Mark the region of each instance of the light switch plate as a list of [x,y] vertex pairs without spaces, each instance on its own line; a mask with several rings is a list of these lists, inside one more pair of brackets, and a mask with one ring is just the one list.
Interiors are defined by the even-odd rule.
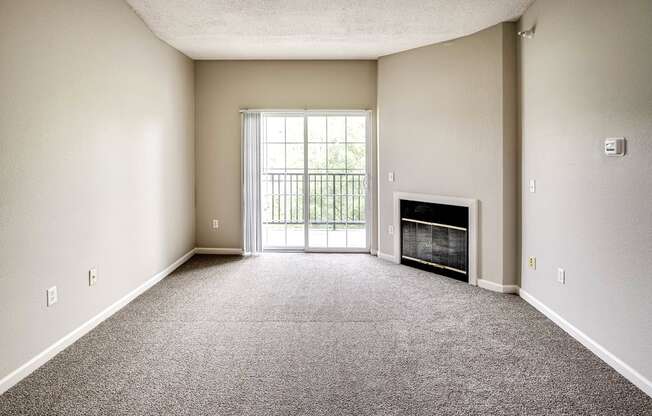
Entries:
[[388,181],[390,182],[394,182],[395,178],[394,172],[388,172]]
[[529,192],[532,193],[536,193],[536,180],[532,179],[530,180],[529,181]]
[[220,220],[214,219],[212,221],[212,228],[215,229],[219,229],[219,221]]
[[561,268],[558,268],[557,275],[557,281],[562,284],[565,284],[565,270]]
[[49,307],[57,303],[58,299],[57,287],[55,286],[54,286],[46,290],[47,298],[47,306]]
[[389,225],[388,228],[388,233],[389,235],[393,235],[394,233],[394,227],[393,225]]

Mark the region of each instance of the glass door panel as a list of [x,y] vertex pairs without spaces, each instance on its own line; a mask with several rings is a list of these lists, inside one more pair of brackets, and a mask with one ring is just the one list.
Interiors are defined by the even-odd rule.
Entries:
[[366,204],[367,191],[366,172],[366,116],[325,115],[308,115],[307,120],[308,126],[307,131],[308,161],[307,172],[309,188],[308,207],[308,234],[309,248],[346,249],[367,249]]
[[296,248],[301,249],[305,248],[304,205],[304,116],[264,115],[262,124],[261,197],[263,232],[263,248]]

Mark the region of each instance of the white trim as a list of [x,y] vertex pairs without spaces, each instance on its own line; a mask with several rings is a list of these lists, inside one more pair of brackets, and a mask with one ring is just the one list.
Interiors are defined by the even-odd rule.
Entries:
[[377,257],[380,259],[388,261],[393,263],[400,264],[400,261],[396,261],[396,259],[394,255],[389,254],[378,251],[377,253]]
[[[303,194],[303,217],[304,233],[303,250],[309,247],[310,241],[309,225],[310,211],[310,198],[311,200],[309,173],[308,164],[309,159],[308,130],[308,117],[304,114],[303,118],[304,136],[303,147],[304,151],[303,178],[302,190]],[[284,230],[287,234],[287,225]]]
[[26,377],[67,347],[89,332],[99,324],[111,316],[171,273],[194,255],[196,249],[192,249],[163,270],[155,275],[111,305],[54,343],[0,380],[0,395],[6,391]]
[[496,292],[510,294],[519,294],[519,287],[516,285],[504,285],[500,284],[487,280],[481,279],[477,279],[477,285],[482,288]]
[[370,110],[365,110],[365,126],[366,130],[365,151],[365,214],[366,222],[365,226],[366,236],[366,246],[371,253],[372,241],[372,230],[375,226],[374,222],[373,205],[375,191],[372,185],[375,179],[375,174],[373,171],[373,160],[372,158],[375,153],[375,150],[373,137],[373,112]]
[[239,248],[216,248],[202,247],[198,247],[194,250],[196,254],[202,254],[225,255],[244,255],[243,249]]
[[380,159],[380,118],[378,109],[376,109],[374,113],[375,116],[374,121],[375,125],[374,146],[375,168],[376,166],[375,175],[375,198],[373,207],[374,211],[376,234],[376,255],[381,258],[380,254],[381,240],[381,236],[383,236],[381,229],[381,221],[380,216],[381,212],[380,203],[381,188]]
[[354,254],[359,253],[363,253],[370,254],[370,249],[366,248],[334,248],[322,247],[324,248],[316,247],[310,247],[312,248],[307,248],[302,251],[309,253],[350,253]]
[[400,263],[400,200],[407,200],[468,207],[468,243],[469,247],[468,256],[469,260],[468,269],[468,283],[471,285],[477,285],[478,276],[477,275],[477,256],[478,216],[478,201],[473,199],[426,194],[401,192],[394,192],[393,196],[394,214],[393,218],[394,234],[393,240],[394,258],[394,263]]
[[519,296],[542,313],[597,356],[627,379],[652,398],[652,382],[605,348],[547,306],[524,290],[520,288]]
[[359,114],[370,111],[374,111],[371,109],[308,109],[304,108],[302,109],[239,109],[240,113],[275,113],[273,114],[282,113],[327,113],[337,114],[344,113],[354,113]]

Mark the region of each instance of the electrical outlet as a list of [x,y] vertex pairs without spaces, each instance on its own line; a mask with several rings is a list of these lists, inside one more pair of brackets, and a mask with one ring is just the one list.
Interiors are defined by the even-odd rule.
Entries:
[[557,273],[557,279],[558,283],[563,284],[565,284],[565,270],[561,268],[558,268]]
[[393,225],[389,225],[388,228],[388,233],[389,235],[393,235],[394,233],[394,227]]
[[532,269],[536,270],[536,257],[529,257],[528,260],[528,267],[530,267]]
[[215,219],[213,219],[212,222],[212,228],[217,230],[218,228],[219,230],[219,220]]
[[46,293],[47,295],[47,306],[49,307],[57,303],[58,299],[57,286],[52,286],[54,287],[49,288]]
[[95,268],[93,268],[89,270],[88,275],[88,281],[90,287],[94,286],[97,282],[97,269]]

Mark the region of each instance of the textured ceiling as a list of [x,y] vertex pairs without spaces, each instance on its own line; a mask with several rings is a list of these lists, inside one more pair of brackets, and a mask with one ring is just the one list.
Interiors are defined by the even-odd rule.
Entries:
[[404,50],[465,36],[504,21],[515,20],[534,0],[131,0],[127,1],[158,37],[190,57],[196,59],[372,59]]

